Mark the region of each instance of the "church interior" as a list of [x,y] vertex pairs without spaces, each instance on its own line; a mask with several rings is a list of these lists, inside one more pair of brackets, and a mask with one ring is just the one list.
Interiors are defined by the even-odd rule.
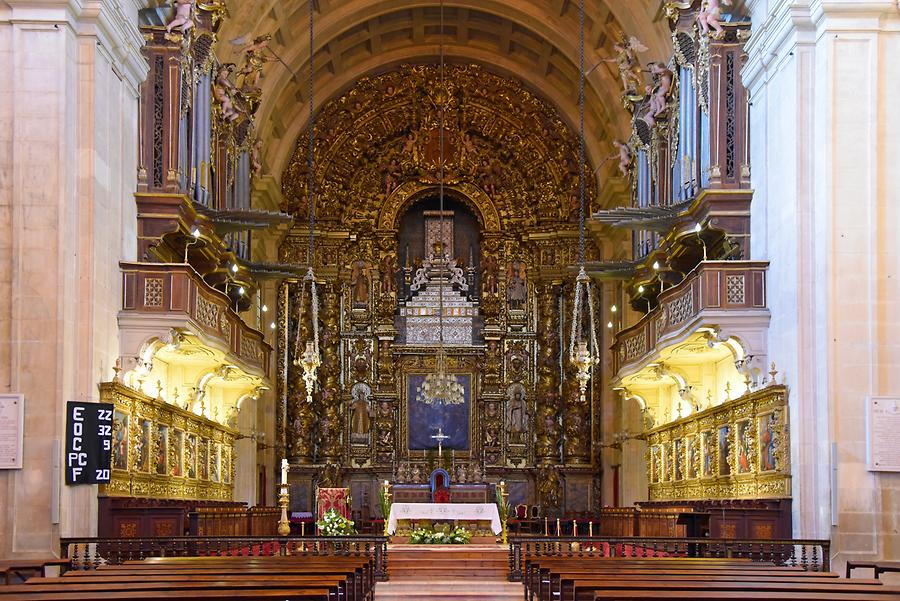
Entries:
[[898,0],[99,0],[2,0],[0,10],[0,560],[1,599],[119,598],[194,598],[377,599],[652,598],[900,599],[900,209],[900,184],[891,168],[900,150]]

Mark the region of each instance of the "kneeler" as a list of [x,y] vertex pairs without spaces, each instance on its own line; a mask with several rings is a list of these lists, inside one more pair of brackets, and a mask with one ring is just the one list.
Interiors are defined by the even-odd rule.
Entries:
[[345,518],[350,519],[350,488],[316,488],[317,521],[321,519],[328,510],[334,509]]

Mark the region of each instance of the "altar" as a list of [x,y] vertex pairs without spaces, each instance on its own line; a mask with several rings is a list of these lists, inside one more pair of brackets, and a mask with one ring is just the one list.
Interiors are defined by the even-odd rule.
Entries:
[[[496,504],[490,503],[392,503],[390,511],[387,530],[389,535],[405,538],[416,528],[426,523],[433,524],[448,523],[465,528],[472,533],[473,539],[496,536],[502,534],[502,526]],[[397,539],[392,542],[403,542]]]

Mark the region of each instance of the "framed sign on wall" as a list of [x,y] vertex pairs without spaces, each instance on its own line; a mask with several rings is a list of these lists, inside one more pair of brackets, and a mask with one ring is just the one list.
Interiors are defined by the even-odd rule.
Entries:
[[866,413],[867,435],[867,466],[869,471],[900,472],[900,436],[896,433],[900,432],[900,397],[870,397],[867,402]]
[[0,469],[22,469],[24,420],[24,394],[0,394]]

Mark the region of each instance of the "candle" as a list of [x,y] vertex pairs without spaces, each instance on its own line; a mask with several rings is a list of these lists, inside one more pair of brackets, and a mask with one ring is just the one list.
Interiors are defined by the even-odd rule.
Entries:
[[556,523],[556,534],[557,536],[561,536],[561,527],[560,518],[557,518]]
[[592,537],[592,521],[589,521],[589,537],[593,538]]
[[545,517],[545,536],[549,536],[549,528],[548,519],[549,518]]
[[384,481],[384,485],[386,488],[389,487],[389,482],[390,481],[386,480]]
[[281,465],[281,484],[286,486],[288,482],[287,477],[289,466],[288,460],[283,457]]
[[577,536],[577,520],[573,519],[573,536]]

